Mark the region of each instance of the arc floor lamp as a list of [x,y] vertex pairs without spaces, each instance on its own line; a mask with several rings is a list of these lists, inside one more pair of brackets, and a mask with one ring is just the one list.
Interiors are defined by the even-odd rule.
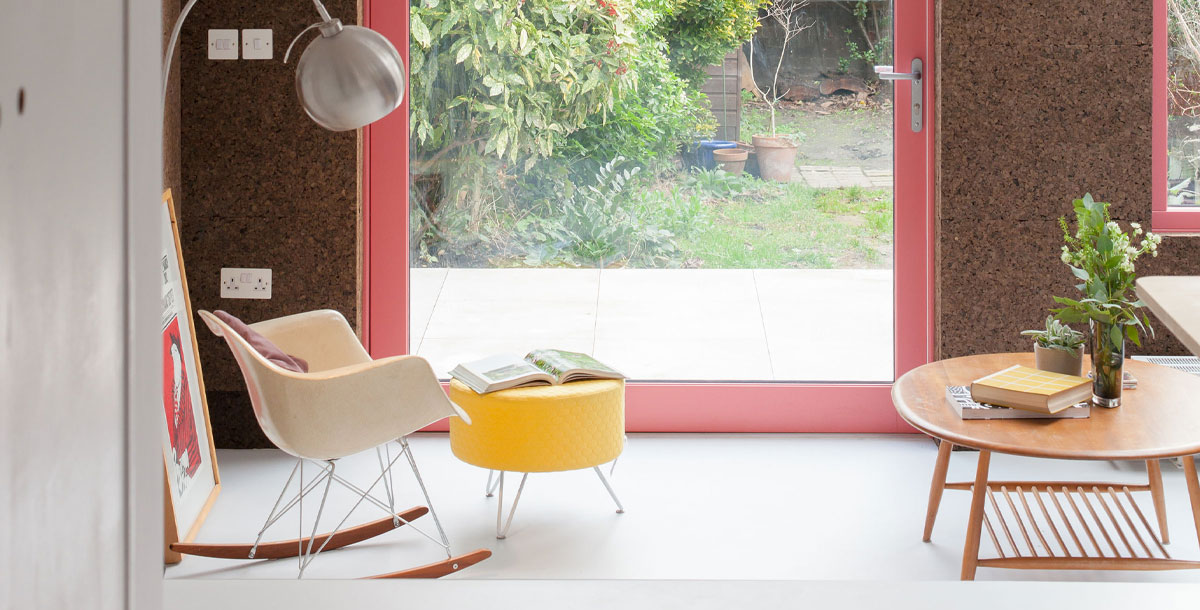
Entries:
[[[402,58],[388,39],[374,30],[356,25],[343,25],[339,19],[332,18],[320,0],[312,0],[322,21],[307,27],[299,33],[289,46],[284,58],[286,63],[293,47],[304,34],[315,28],[321,34],[305,48],[298,62],[296,77],[297,94],[302,107],[314,122],[330,131],[344,131],[360,128],[382,118],[397,108],[403,100],[405,88],[405,75]],[[164,108],[171,63],[183,23],[198,0],[188,0],[182,9],[172,31],[163,63],[162,103]]]

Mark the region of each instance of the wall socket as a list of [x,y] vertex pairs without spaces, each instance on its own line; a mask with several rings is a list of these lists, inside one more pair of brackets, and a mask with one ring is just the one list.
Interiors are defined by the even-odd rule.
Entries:
[[221,275],[220,294],[221,298],[240,299],[271,299],[272,269],[240,268],[221,268]]

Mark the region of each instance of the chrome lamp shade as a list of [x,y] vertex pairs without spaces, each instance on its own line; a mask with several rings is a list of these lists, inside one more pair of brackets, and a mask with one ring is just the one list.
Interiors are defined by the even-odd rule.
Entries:
[[299,101],[310,118],[322,127],[334,131],[353,130],[379,120],[397,108],[404,101],[405,75],[401,56],[386,37],[370,29],[353,25],[343,26],[339,20],[333,19],[319,25],[321,34],[308,45],[298,62],[296,84]]

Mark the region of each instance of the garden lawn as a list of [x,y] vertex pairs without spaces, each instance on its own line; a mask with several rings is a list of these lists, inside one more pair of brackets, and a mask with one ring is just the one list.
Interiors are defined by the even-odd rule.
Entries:
[[710,198],[706,202],[712,222],[711,227],[680,239],[679,246],[683,257],[690,265],[711,268],[889,268],[892,263],[892,194],[890,190],[869,190],[855,187],[840,189],[818,189],[799,184],[782,185],[747,178],[736,181],[749,187],[739,194]]

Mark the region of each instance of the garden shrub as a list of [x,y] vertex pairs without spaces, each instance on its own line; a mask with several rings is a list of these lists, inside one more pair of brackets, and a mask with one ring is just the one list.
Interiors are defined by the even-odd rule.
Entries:
[[643,1],[637,10],[642,13],[638,38],[640,53],[633,63],[637,76],[637,89],[616,101],[610,114],[590,116],[583,128],[567,136],[557,154],[566,158],[607,160],[621,157],[642,166],[647,166],[678,154],[680,146],[701,137],[708,137],[716,128],[715,118],[705,104],[707,97],[672,71],[667,57],[668,45],[660,36],[658,26],[661,19],[652,2]]
[[580,129],[593,114],[607,114],[621,97],[636,86],[636,72],[629,69],[638,54],[637,15],[627,0],[423,0],[413,3],[410,10],[412,46],[410,87],[412,100],[410,121],[417,163],[435,155],[460,156],[474,152],[513,162],[551,156],[556,138]]
[[665,18],[659,23],[661,36],[669,46],[671,69],[698,89],[707,78],[703,68],[707,66],[720,64],[726,54],[752,38],[758,27],[757,17],[759,9],[769,4],[769,0],[655,0]]

